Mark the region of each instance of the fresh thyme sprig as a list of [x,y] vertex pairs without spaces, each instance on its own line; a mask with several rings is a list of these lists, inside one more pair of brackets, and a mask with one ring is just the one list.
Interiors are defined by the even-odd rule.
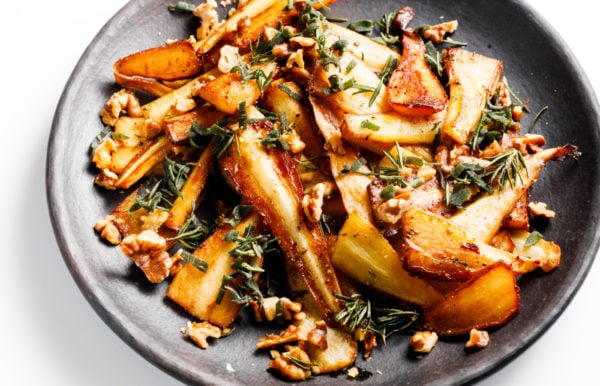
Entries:
[[335,320],[346,326],[352,331],[360,328],[373,333],[380,337],[384,342],[392,334],[408,330],[414,324],[418,318],[418,313],[414,311],[385,307],[374,306],[369,299],[363,299],[361,295],[355,294],[348,296],[340,294],[335,294],[336,297],[342,300],[344,307],[336,316]]

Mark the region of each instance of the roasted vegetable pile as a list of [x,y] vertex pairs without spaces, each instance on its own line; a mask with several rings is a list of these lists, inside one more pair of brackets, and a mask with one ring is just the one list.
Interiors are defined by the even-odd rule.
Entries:
[[[519,313],[518,277],[535,270],[551,271],[560,265],[560,247],[530,228],[530,217],[556,215],[543,203],[529,201],[529,190],[549,161],[579,155],[574,145],[545,148],[545,137],[522,130],[520,121],[529,108],[510,90],[501,59],[481,55],[451,38],[459,22],[413,26],[414,12],[407,6],[383,15],[381,20],[333,21],[328,16],[327,1],[249,0],[219,21],[214,0],[197,6],[179,2],[170,7],[171,12],[190,12],[201,19],[195,36],[119,58],[114,65],[115,81],[123,88],[110,97],[100,114],[106,128],[94,141],[92,161],[99,170],[94,183],[109,189],[129,192],[116,208],[94,227],[101,237],[117,246],[140,268],[152,284],[168,280],[167,297],[191,314],[187,334],[203,349],[213,339],[228,335],[242,309],[247,309],[258,322],[287,321],[287,329],[257,341],[257,349],[270,349],[270,367],[292,381],[351,367],[361,349],[365,358],[394,332],[410,333],[414,352],[429,353],[438,337],[464,336],[468,347],[486,347],[490,328],[502,326]],[[142,105],[141,95],[152,100]]]

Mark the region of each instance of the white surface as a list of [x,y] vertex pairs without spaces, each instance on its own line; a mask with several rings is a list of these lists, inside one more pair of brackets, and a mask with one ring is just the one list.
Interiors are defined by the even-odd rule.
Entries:
[[[3,90],[0,95],[2,124],[2,150],[0,154],[1,207],[0,222],[3,269],[4,274],[0,283],[0,385],[176,385],[180,383],[147,362],[124,343],[104,324],[81,295],[62,260],[53,236],[47,209],[44,180],[46,147],[54,110],[68,76],[87,45],[106,21],[124,4],[124,0],[81,1],[57,0],[51,2],[38,0],[22,1],[4,1],[0,18],[0,35],[3,39],[0,66]],[[591,383],[597,375],[596,351],[600,345],[600,314],[597,299],[600,288],[600,263],[596,263],[578,294],[562,316],[544,336],[515,361],[481,383],[485,385],[554,385]],[[600,75],[597,70],[597,14],[591,10],[591,3],[583,0],[571,0],[566,7],[563,1],[530,0],[566,40],[585,69],[596,90],[600,93]]]

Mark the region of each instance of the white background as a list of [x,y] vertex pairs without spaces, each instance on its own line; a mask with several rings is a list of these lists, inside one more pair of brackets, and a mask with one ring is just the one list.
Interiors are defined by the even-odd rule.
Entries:
[[[79,1],[71,0],[30,1],[4,0],[0,14],[0,89],[1,134],[0,151],[0,256],[2,277],[0,283],[0,385],[176,385],[181,384],[147,362],[124,343],[101,321],[80,293],[63,262],[53,236],[47,209],[44,180],[46,148],[54,110],[70,73],[85,48],[105,22],[125,4],[125,0]],[[600,263],[596,262],[582,288],[564,313],[545,335],[517,359],[481,383],[485,385],[539,385],[591,384],[598,371],[597,351],[600,347],[600,308],[597,297],[600,292]],[[531,4],[558,30],[580,61],[596,90],[600,92],[600,74],[598,70],[598,17],[589,0],[554,1],[530,0]]]

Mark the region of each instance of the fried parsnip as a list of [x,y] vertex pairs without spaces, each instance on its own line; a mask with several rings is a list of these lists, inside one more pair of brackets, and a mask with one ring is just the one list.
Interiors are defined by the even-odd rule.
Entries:
[[303,192],[296,168],[289,154],[277,148],[268,149],[260,142],[273,127],[267,122],[262,121],[237,132],[237,143],[231,147],[229,153],[220,159],[221,170],[245,200],[256,208],[277,240],[287,259],[291,260],[304,279],[306,286],[315,300],[323,318],[329,325],[335,325],[334,318],[341,306],[333,294],[340,292],[336,276],[330,261],[328,245],[320,227],[317,223],[307,221],[303,214],[301,203]]

